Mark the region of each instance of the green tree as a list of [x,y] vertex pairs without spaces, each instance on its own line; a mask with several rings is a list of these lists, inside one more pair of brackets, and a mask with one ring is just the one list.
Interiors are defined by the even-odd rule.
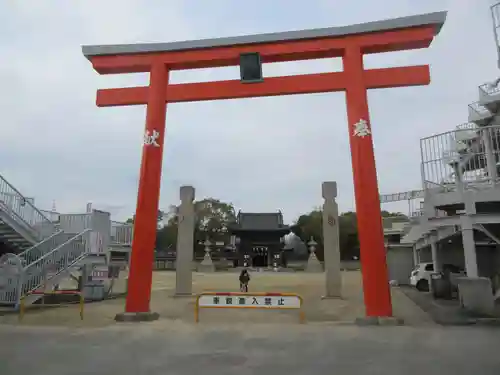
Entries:
[[322,244],[322,211],[318,210],[314,210],[309,213],[300,216],[292,228],[293,232],[303,240],[306,244],[313,237],[320,247]]
[[383,210],[381,212],[383,218],[391,217],[395,217],[404,219],[408,219],[407,215],[404,214],[400,212],[391,212]]
[[[208,198],[194,202],[196,218],[195,227],[195,244],[203,241],[208,237],[212,242],[221,241],[228,243],[229,239],[229,233],[227,230],[228,226],[236,221],[235,212],[233,205],[213,198]],[[162,229],[158,229],[156,243],[157,249],[163,250],[169,248],[175,248],[177,240],[178,218],[175,214]]]
[[156,244],[156,250],[176,249],[178,226],[178,220],[177,216],[172,216],[168,221],[166,225],[161,228],[157,231]]
[[[349,211],[339,214],[339,241],[341,256],[342,259],[351,259],[355,256],[359,256],[359,247],[357,221],[357,217],[355,212]],[[307,244],[312,235],[318,244],[317,251],[318,259],[323,260],[323,245],[322,222],[322,211],[317,208],[307,214],[301,215],[292,227],[292,231],[298,236]],[[407,219],[405,215],[399,212],[394,213],[386,211],[382,211],[382,217],[386,218]]]
[[196,221],[195,228],[195,241],[202,241],[207,237],[212,241],[223,241],[227,242],[229,237],[228,226],[236,222],[235,210],[233,205],[214,198],[208,198],[195,202]]

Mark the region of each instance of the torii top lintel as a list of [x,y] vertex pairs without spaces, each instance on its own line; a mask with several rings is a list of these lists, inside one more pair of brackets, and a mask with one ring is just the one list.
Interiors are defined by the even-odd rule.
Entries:
[[83,53],[92,63],[95,70],[101,74],[111,74],[145,72],[150,71],[152,60],[161,59],[172,70],[239,65],[239,54],[246,52],[260,52],[263,63],[302,60],[342,56],[345,49],[351,45],[358,45],[364,53],[379,53],[428,47],[445,22],[447,12],[436,12],[427,14],[411,16],[347,26],[232,37],[168,43],[156,43],[82,46]]
[[[95,70],[101,74],[111,74],[151,72],[154,65],[164,65],[170,70],[231,66],[238,65],[240,54],[247,52],[259,52],[263,63],[338,57],[344,57],[344,71],[266,78],[259,84],[244,85],[238,80],[176,84],[170,84],[164,101],[172,103],[297,94],[322,93],[343,91],[352,80],[352,71],[363,69],[361,65],[345,57],[364,54],[405,50],[428,47],[443,25],[446,17],[446,12],[433,13],[349,26],[238,37],[169,43],[88,46],[82,46],[83,53],[91,62]],[[364,70],[364,83],[366,89],[427,85],[430,81],[430,74],[428,65]],[[96,104],[101,107],[116,106],[143,105],[148,104],[148,87],[137,87],[102,89],[98,90]]]

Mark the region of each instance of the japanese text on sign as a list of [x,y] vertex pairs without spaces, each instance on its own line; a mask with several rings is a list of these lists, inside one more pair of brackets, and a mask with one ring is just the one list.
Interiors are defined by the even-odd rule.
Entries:
[[295,296],[252,296],[250,295],[240,296],[208,295],[202,295],[199,299],[199,307],[236,307],[275,308],[300,308],[300,301],[299,297]]
[[157,130],[153,130],[150,134],[150,130],[146,130],[144,136],[144,145],[158,147],[160,147],[160,144],[158,142],[160,135],[160,134]]
[[371,134],[371,130],[370,129],[367,121],[363,119],[360,119],[356,124],[355,122],[354,127],[353,134],[355,136],[362,137],[362,138]]

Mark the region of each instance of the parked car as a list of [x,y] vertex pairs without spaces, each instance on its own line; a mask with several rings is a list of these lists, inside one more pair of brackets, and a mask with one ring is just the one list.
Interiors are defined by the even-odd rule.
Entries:
[[[430,262],[418,264],[412,271],[410,275],[410,285],[414,286],[420,291],[429,291],[429,286],[430,274],[434,272],[434,265]],[[442,272],[449,274],[458,274],[465,275],[464,269],[452,264],[442,264]]]

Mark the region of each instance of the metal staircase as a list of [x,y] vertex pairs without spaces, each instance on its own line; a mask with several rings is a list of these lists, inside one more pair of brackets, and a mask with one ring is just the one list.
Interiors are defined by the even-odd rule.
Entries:
[[0,257],[0,277],[4,278],[0,292],[0,304],[17,307],[22,296],[26,296],[26,304],[34,303],[41,295],[29,295],[29,293],[40,288],[47,290],[52,290],[65,278],[67,278],[74,267],[80,267],[87,254],[86,235],[91,229],[87,229],[81,233],[68,238],[68,234],[60,233],[50,241],[62,241],[61,244],[29,264],[25,265],[22,256],[10,253]]
[[31,247],[34,241],[28,240],[17,232],[7,223],[0,219],[0,237],[12,251],[16,253],[21,252]]
[[[68,234],[61,230],[33,205],[33,200],[25,197],[4,178],[0,174],[0,240],[11,252],[0,256],[0,305],[17,307],[21,297],[36,289],[42,287],[52,289],[64,278],[69,276],[69,272],[77,265],[81,265],[83,260],[88,254],[90,235],[91,229],[86,229],[77,234]],[[32,295],[27,297],[27,303],[32,303],[38,298]]]
[[55,225],[39,210],[33,205],[33,200],[24,196],[2,176],[0,174],[0,240],[15,253],[19,253],[27,249],[51,236],[57,229]]

